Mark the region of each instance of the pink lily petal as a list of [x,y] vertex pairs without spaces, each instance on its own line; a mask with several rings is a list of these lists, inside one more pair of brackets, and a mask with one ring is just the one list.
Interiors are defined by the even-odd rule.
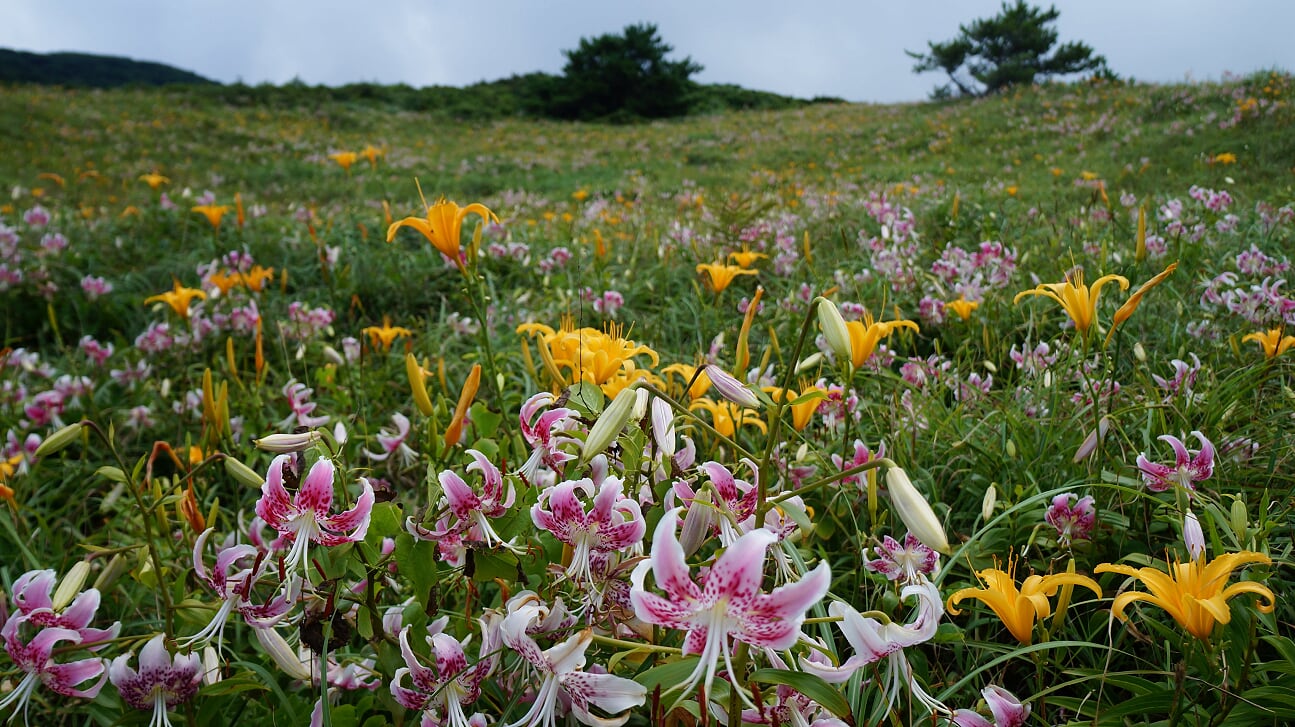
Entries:
[[675,531],[680,507],[665,513],[655,531],[649,560],[657,586],[662,589],[675,601],[696,601],[702,597],[702,590],[692,581],[683,550],[675,536]]
[[319,515],[328,512],[331,506],[334,494],[334,485],[335,467],[329,459],[319,459],[312,467],[302,482],[296,497],[296,505],[299,510],[312,510]]
[[255,507],[255,511],[258,517],[268,524],[280,523],[290,516],[294,508],[292,499],[284,487],[282,469],[290,459],[290,455],[279,455],[272,461],[267,473],[266,479],[262,486],[262,496],[258,501]]

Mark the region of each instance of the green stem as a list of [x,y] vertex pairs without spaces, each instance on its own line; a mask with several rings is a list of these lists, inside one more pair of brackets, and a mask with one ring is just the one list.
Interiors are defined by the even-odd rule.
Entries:
[[[768,486],[775,473],[771,471],[770,464],[774,450],[780,438],[774,435],[781,420],[781,415],[787,404],[786,392],[790,386],[798,362],[806,340],[815,320],[816,306],[811,306],[804,319],[799,335],[788,364],[784,364],[784,370],[779,393],[770,412],[768,424],[769,434],[759,465],[759,478],[757,492],[756,523],[764,523],[764,516],[772,505],[768,498]],[[820,301],[819,305],[828,304]]]

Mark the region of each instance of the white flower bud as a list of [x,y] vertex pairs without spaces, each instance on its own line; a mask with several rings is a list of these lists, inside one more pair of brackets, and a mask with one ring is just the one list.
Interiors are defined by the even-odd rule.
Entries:
[[632,417],[638,396],[636,387],[631,386],[621,390],[608,406],[602,411],[583,444],[581,454],[581,461],[586,463],[606,449],[616,438]]
[[84,426],[83,422],[77,422],[60,429],[45,439],[38,447],[34,455],[38,459],[44,458],[60,451],[74,442],[78,439]]
[[1185,517],[1183,527],[1183,540],[1190,557],[1194,560],[1201,558],[1205,550],[1205,541],[1202,528],[1194,512],[1189,510]]
[[892,467],[886,473],[886,483],[892,507],[909,531],[924,544],[936,551],[948,555],[951,550],[942,526],[928,502],[915,487],[904,470],[898,467]]
[[714,389],[719,392],[723,398],[737,405],[748,408],[756,408],[760,407],[760,401],[748,387],[719,367],[714,365],[708,365],[704,367]]
[[253,628],[253,632],[263,648],[271,657],[277,666],[290,677],[297,680],[309,682],[312,677],[311,670],[298,658],[296,653],[281,635],[274,628]]
[[291,434],[273,434],[254,441],[255,446],[259,449],[277,454],[293,453],[305,450],[320,440],[322,436],[316,431],[312,430],[307,432]]
[[80,560],[72,567],[59,584],[52,598],[52,609],[57,612],[62,610],[81,592],[90,570],[90,563],[85,560]]
[[822,296],[814,299],[819,325],[828,344],[838,362],[851,362],[853,349],[848,328],[836,305]]
[[987,523],[992,518],[996,503],[997,497],[997,490],[995,484],[991,482],[982,499],[982,508],[981,513],[983,522]]

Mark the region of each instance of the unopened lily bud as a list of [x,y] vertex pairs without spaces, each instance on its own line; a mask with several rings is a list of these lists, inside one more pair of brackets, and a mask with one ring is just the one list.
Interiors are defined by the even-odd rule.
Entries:
[[410,384],[415,405],[424,416],[430,416],[433,412],[433,406],[427,391],[424,381],[423,369],[412,353],[408,353],[405,358],[407,377]]
[[1147,360],[1147,355],[1142,343],[1140,341],[1135,343],[1133,350],[1133,354],[1136,360],[1141,363],[1145,363]]
[[312,678],[311,670],[298,658],[296,653],[281,635],[273,628],[253,628],[253,632],[263,648],[271,657],[277,666],[290,677],[297,680],[308,681]]
[[225,456],[224,461],[224,466],[227,473],[236,481],[248,487],[261,488],[264,483],[264,478],[258,473],[250,468],[239,460],[232,457]]
[[822,352],[815,352],[804,359],[796,366],[795,373],[800,373],[818,366],[824,358]]
[[756,408],[760,407],[760,401],[748,387],[719,367],[714,365],[707,365],[705,369],[713,387],[719,392],[724,399],[743,407]]
[[991,373],[997,373],[998,371],[996,364],[988,360],[986,360],[981,363],[985,369]]
[[107,564],[97,577],[92,587],[102,592],[105,591],[115,583],[121,576],[129,571],[131,566],[127,560],[121,553],[117,553],[109,560]]
[[1100,441],[1104,437],[1110,426],[1110,419],[1107,417],[1102,417],[1099,421],[1098,427],[1090,432],[1077,450],[1073,458],[1073,462],[1076,463],[1088,458],[1095,452]]
[[202,649],[202,657],[203,671],[202,682],[206,685],[214,684],[222,680],[222,675],[220,669],[221,664],[220,659],[215,647],[208,645]]
[[348,431],[342,421],[337,421],[333,430],[333,439],[339,446],[344,445],[348,440],[349,436]]
[[1244,540],[1247,533],[1248,515],[1246,509],[1245,502],[1240,498],[1235,498],[1230,508],[1229,519],[1229,524],[1234,533],[1239,540]]
[[1005,452],[1009,458],[1015,458],[1017,453],[1017,448],[1015,444],[1013,439],[1008,439],[1005,445]]
[[632,413],[631,420],[637,421],[642,419],[646,416],[651,398],[650,392],[644,389],[638,389],[636,393],[637,394]]
[[673,457],[677,447],[674,423],[674,414],[669,404],[664,400],[658,397],[653,397],[651,404],[651,420],[653,436],[656,445],[664,456],[668,458]]
[[607,407],[602,411],[583,444],[581,454],[581,461],[586,463],[602,452],[613,442],[633,416],[634,408],[638,398],[637,387],[632,386],[621,390]]
[[1202,528],[1194,512],[1189,510],[1185,517],[1183,527],[1183,539],[1191,560],[1198,560],[1205,552],[1205,541]]
[[991,482],[982,499],[982,508],[981,513],[983,522],[987,522],[992,518],[996,503],[997,497],[997,490],[995,484]]
[[82,560],[76,563],[63,578],[54,593],[51,605],[54,611],[59,612],[70,603],[82,590],[90,570],[90,565],[88,561]]
[[814,301],[819,324],[827,343],[838,361],[851,361],[853,352],[849,331],[839,310],[833,302],[818,296]]
[[951,550],[942,526],[928,502],[915,487],[904,470],[898,467],[892,467],[887,471],[886,482],[892,507],[910,532],[924,544],[936,551],[948,555]]
[[346,362],[344,357],[335,349],[331,346],[325,345],[323,350],[323,354],[326,360],[338,366],[345,365]]
[[318,431],[312,430],[307,432],[288,434],[273,434],[254,441],[255,446],[263,451],[279,454],[293,453],[305,450],[319,441],[321,437]]
[[62,428],[45,439],[38,447],[34,455],[38,459],[54,454],[68,446],[78,439],[84,426],[84,422],[76,422]]

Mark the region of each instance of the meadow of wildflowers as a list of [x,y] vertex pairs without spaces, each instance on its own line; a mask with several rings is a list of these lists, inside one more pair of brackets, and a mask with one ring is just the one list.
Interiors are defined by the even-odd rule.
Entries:
[[0,348],[0,719],[30,724],[813,725],[1287,724],[1295,720],[1295,612],[1289,599],[1293,496],[1295,167],[1291,77],[1271,72],[1192,86],[1055,85],[955,105],[820,106],[625,127],[502,120],[464,124],[336,101],[308,110],[223,106],[192,91],[4,89],[0,123],[14,140],[0,156],[0,285],[5,337]]

